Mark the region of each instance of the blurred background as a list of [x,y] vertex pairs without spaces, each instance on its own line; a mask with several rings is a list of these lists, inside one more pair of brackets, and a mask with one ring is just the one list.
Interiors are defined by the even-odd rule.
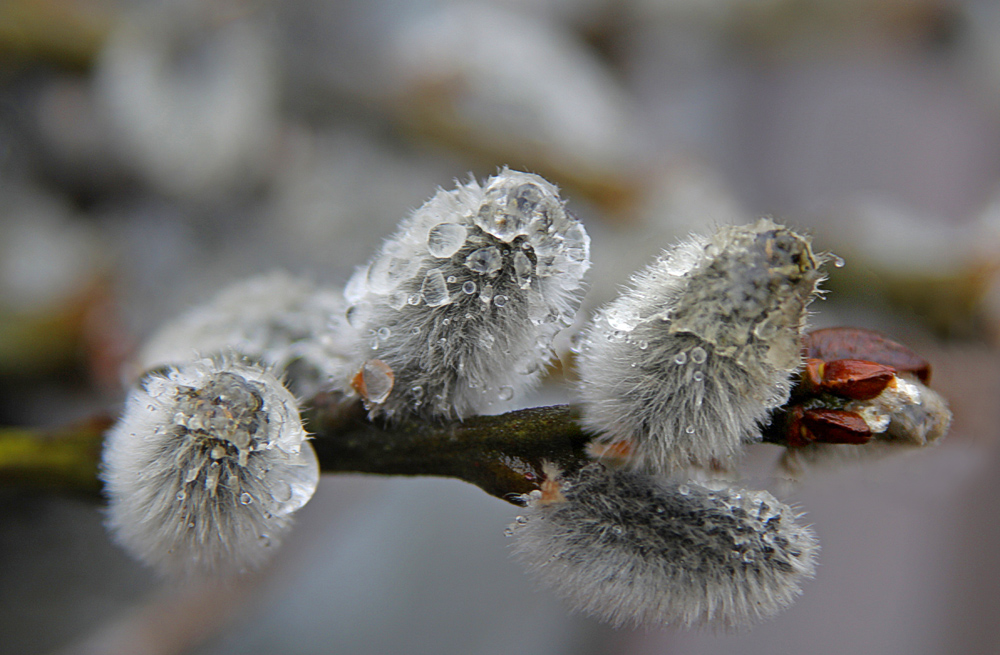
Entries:
[[[946,443],[925,452],[812,475],[784,498],[806,509],[823,545],[818,575],[795,606],[771,622],[740,633],[614,630],[568,612],[510,561],[503,531],[517,510],[458,480],[327,476],[271,568],[234,586],[163,586],[109,541],[95,498],[15,487],[0,488],[0,653],[431,654],[999,653],[995,591],[1000,585],[1000,7],[992,0],[308,0],[0,0],[0,425],[54,428],[119,406],[129,355],[160,323],[245,276],[281,268],[340,286],[408,212],[457,178],[488,176],[504,165],[539,173],[558,184],[594,239],[586,313],[610,299],[630,273],[687,233],[768,215],[813,235],[815,247],[843,257],[814,308],[813,326],[851,325],[881,330],[924,354],[935,366],[933,384],[951,403],[956,418]],[[747,462],[757,485],[769,484],[777,448],[760,446]],[[568,401],[569,358],[539,396],[547,403]]]

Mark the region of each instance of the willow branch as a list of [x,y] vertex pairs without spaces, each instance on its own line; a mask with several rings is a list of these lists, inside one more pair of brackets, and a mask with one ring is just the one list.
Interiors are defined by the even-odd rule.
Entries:
[[[522,495],[537,489],[543,477],[543,465],[548,462],[569,473],[590,461],[585,449],[590,437],[579,425],[579,408],[569,404],[520,410],[496,416],[477,416],[460,421],[434,422],[411,420],[389,425],[368,421],[360,403],[344,403],[334,395],[322,394],[308,402],[304,414],[323,473],[361,473],[391,475],[452,477],[477,485],[487,493],[515,504],[523,504]],[[99,464],[103,434],[113,421],[104,415],[62,429],[47,431],[18,428],[0,428],[0,486],[73,492],[96,496],[100,493]],[[765,441],[783,444],[779,433],[766,433]]]
[[519,505],[521,496],[539,487],[544,462],[551,462],[563,470],[575,470],[587,462],[585,446],[589,438],[578,424],[579,410],[567,405],[527,409],[496,416],[478,416],[459,421],[435,423],[413,420],[386,426],[367,421],[360,405],[351,405],[345,409],[334,402],[324,403],[320,400],[307,415],[307,425],[315,433],[314,444],[323,472],[356,472],[395,475],[429,475],[459,478],[476,485],[493,495]]

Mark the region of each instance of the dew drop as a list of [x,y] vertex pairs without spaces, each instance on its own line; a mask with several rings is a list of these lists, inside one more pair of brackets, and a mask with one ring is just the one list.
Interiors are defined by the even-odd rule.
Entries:
[[450,284],[453,284],[457,282],[457,277],[453,275],[451,275],[446,278],[446,282]]
[[684,352],[679,352],[674,358],[674,362],[678,365],[682,365],[686,364],[687,360],[687,354]]
[[410,294],[407,298],[407,304],[412,305],[410,306],[415,306],[419,304],[421,300],[421,295],[415,292]]
[[688,425],[685,429],[685,433],[689,435],[693,435],[696,431],[694,426],[692,425]]
[[413,326],[415,327],[411,328],[410,333],[414,335],[418,335],[420,332],[420,328],[417,326]]
[[424,394],[424,390],[422,386],[418,385],[412,387],[410,391],[411,394],[414,399],[418,400],[422,398]]
[[508,300],[508,297],[504,295],[496,295],[493,300],[495,307],[501,307],[505,306]]
[[696,364],[701,364],[705,362],[707,358],[707,354],[705,350],[701,347],[696,347],[691,350],[691,361]]
[[634,329],[640,322],[640,317],[637,311],[633,309],[623,309],[607,313],[607,319],[609,326],[616,330],[628,332]]
[[177,492],[175,498],[179,501],[184,501],[186,498],[186,493],[182,490]]
[[444,318],[441,323],[442,326],[446,326],[450,325],[451,321],[451,319],[449,318]]
[[640,340],[637,345],[640,350],[646,350],[648,347],[648,342],[644,340]]
[[845,262],[844,259],[837,255],[831,254],[832,260],[833,265],[837,268],[841,268],[845,266]]
[[509,527],[504,530],[504,536],[508,538],[510,538],[514,536],[514,530]]
[[462,290],[465,294],[470,295],[476,292],[477,288],[476,283],[470,280],[465,282],[462,287]]
[[695,371],[692,377],[694,381],[700,382],[704,380],[704,373],[700,371]]
[[248,505],[252,504],[253,500],[252,496],[248,492],[243,492],[240,496],[240,502],[244,505]]
[[690,488],[687,484],[682,484],[677,487],[678,493],[683,496],[686,496],[690,494]]
[[362,381],[359,391],[364,399],[370,403],[378,404],[385,401],[393,388],[394,380],[394,374],[390,366],[377,358],[365,362],[361,370]]
[[421,295],[428,306],[435,307],[445,305],[451,302],[444,276],[439,269],[432,269],[426,274],[421,287]]
[[528,519],[524,516],[520,515],[516,517],[515,522],[519,525],[524,525],[528,523]]
[[514,394],[514,389],[510,386],[505,385],[500,387],[498,391],[498,395],[499,399],[503,401],[507,401],[511,400]]
[[449,258],[459,250],[467,237],[467,229],[462,225],[451,223],[443,223],[433,226],[428,235],[428,253],[437,258]]
[[498,248],[491,246],[487,246],[479,249],[471,253],[466,259],[465,266],[474,272],[484,275],[491,275],[497,272],[501,268],[502,262],[502,256]]
[[420,265],[419,259],[415,258],[391,256],[387,254],[383,254],[373,262],[368,272],[367,279],[369,288],[376,293],[387,294],[396,288],[402,283],[415,275]]
[[514,274],[515,280],[521,289],[526,289],[530,287],[531,281],[531,275],[532,265],[530,260],[523,251],[517,251],[514,255],[513,260]]
[[292,485],[285,481],[281,481],[275,485],[271,492],[272,498],[279,503],[287,503],[292,499],[294,492]]
[[383,326],[377,330],[377,334],[378,338],[383,340],[388,339],[391,335],[391,330],[387,327]]

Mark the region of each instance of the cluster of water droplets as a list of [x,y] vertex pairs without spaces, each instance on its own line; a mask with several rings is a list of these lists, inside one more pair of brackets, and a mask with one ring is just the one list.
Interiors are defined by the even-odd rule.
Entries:
[[450,191],[442,190],[401,223],[396,233],[385,242],[371,262],[352,277],[345,290],[348,323],[361,334],[359,359],[378,358],[389,366],[397,380],[392,393],[380,402],[368,402],[373,413],[407,412],[451,416],[486,410],[494,402],[507,402],[537,379],[546,362],[552,357],[551,344],[556,332],[572,324],[581,298],[582,277],[589,266],[589,239],[580,222],[566,212],[556,188],[539,176],[504,170],[481,185],[472,180]]

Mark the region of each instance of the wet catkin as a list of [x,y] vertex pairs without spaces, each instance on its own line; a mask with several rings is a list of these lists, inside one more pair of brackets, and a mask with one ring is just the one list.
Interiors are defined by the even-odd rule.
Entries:
[[109,500],[107,522],[117,541],[136,557],[166,575],[180,577],[202,574],[228,574],[259,567],[271,554],[291,524],[292,514],[309,500],[318,485],[319,465],[304,432],[294,398],[275,377],[256,365],[225,359],[206,359],[148,374],[128,396],[124,414],[105,439],[101,473]]
[[654,627],[668,624],[734,627],[747,625],[779,613],[801,593],[801,584],[813,575],[818,546],[812,531],[796,523],[797,514],[765,491],[731,490],[713,491],[692,483],[666,482],[642,472],[610,469],[595,463],[566,479],[550,478],[543,487],[547,491],[534,494],[525,513],[511,528],[515,555],[539,581],[551,587],[576,610],[615,624]]
[[534,386],[551,356],[551,341],[558,331],[572,324],[582,296],[582,278],[589,266],[589,238],[580,222],[566,211],[555,187],[540,176],[505,169],[481,185],[472,179],[450,191],[441,190],[403,222],[367,266],[359,270],[347,284],[348,321],[360,334],[357,387],[374,416],[460,417],[486,412]]
[[808,305],[822,276],[808,239],[765,218],[751,225],[726,227],[711,237],[694,237],[668,251],[646,269],[634,275],[627,291],[600,311],[586,329],[580,343],[579,372],[584,424],[599,435],[598,441],[629,457],[634,466],[662,472],[690,466],[730,465],[744,442],[757,438],[759,426],[771,410],[788,400],[791,373],[800,365],[801,335]]

